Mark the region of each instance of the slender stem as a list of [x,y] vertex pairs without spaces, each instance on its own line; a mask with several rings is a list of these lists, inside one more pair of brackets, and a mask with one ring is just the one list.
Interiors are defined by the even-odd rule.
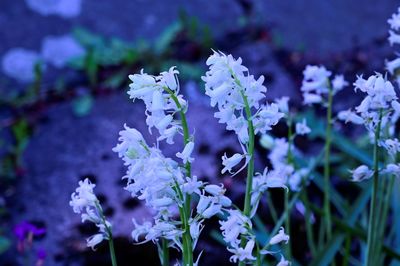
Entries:
[[115,252],[113,240],[112,230],[108,225],[102,209],[100,203],[97,201],[95,204],[97,210],[101,218],[102,222],[104,226],[108,236],[109,248],[110,255],[112,263],[112,266],[117,266],[117,262]]
[[117,266],[117,262],[115,253],[113,239],[111,234],[110,237],[108,241],[109,243],[110,254],[112,263],[112,266]]
[[294,164],[292,148],[293,144],[293,139],[292,124],[292,120],[290,114],[288,114],[287,124],[288,130],[288,143],[287,160],[288,164]]
[[[384,240],[384,235],[386,227],[386,223],[388,215],[390,204],[390,200],[393,190],[395,178],[393,175],[383,179],[381,183],[383,188],[378,190],[380,195],[378,198],[380,199],[380,203],[378,209],[378,214],[375,216],[380,217],[380,221],[375,224],[375,230],[377,235],[375,241],[377,246],[376,246],[377,262],[379,262],[379,259],[385,259],[381,255],[382,244]],[[380,133],[389,135],[389,127],[385,127],[385,132]],[[392,159],[392,163],[396,163],[396,155]]]
[[314,236],[312,227],[311,222],[311,214],[310,209],[308,196],[307,194],[305,185],[302,186],[305,188],[303,188],[301,196],[301,200],[302,200],[305,206],[305,210],[304,219],[305,217],[306,230],[307,242],[311,252],[312,256],[314,256],[317,252],[314,241]]
[[[292,151],[293,141],[292,124],[292,120],[290,114],[288,114],[287,122],[288,132],[288,142],[287,159],[287,163],[293,165],[294,168],[293,152]],[[285,228],[287,232],[288,235],[292,235],[290,233],[291,230],[290,225],[290,219],[291,209],[289,206],[289,191],[284,191],[284,204],[286,215],[285,224]],[[292,256],[291,251],[291,242],[290,240],[286,246],[286,255],[289,260]]]
[[168,242],[167,240],[163,238],[162,241],[162,247],[163,255],[162,262],[162,266],[168,266],[169,264],[169,253]]
[[[250,107],[248,103],[247,96],[241,90],[242,97],[245,105],[245,109],[246,117],[248,124],[248,128],[249,142],[247,146],[247,151],[250,158],[247,168],[246,190],[245,195],[244,209],[243,214],[248,217],[250,217],[251,207],[251,195],[252,185],[254,173],[254,139],[255,141],[254,129]],[[242,236],[241,243],[242,248],[245,245],[246,239]],[[239,262],[239,265],[244,265],[244,262]]]
[[[367,234],[365,232],[364,228],[359,225],[352,225],[348,224],[348,222],[344,220],[339,218],[333,217],[332,221],[338,228],[342,230],[342,232],[358,238],[365,242],[366,242],[367,238]],[[400,254],[396,252],[393,248],[383,244],[383,251],[389,256],[397,260],[400,260]],[[310,204],[310,209],[320,215],[323,215],[323,210],[321,209],[317,206],[311,203]],[[361,263],[357,263],[356,265],[361,265]],[[350,264],[354,265],[351,261],[350,262],[349,260]],[[351,260],[351,255],[349,259],[350,261]]]
[[[287,232],[288,235],[290,235],[290,218],[291,208],[289,205],[289,191],[284,191],[285,197],[284,195],[285,211],[286,215],[285,224],[285,228]],[[292,256],[291,252],[291,248],[290,241],[289,241],[286,246],[286,255],[289,260]]]
[[[324,248],[324,238],[325,224],[322,219],[321,217],[320,221],[320,225],[318,233],[318,251],[319,251]],[[320,216],[323,217],[323,215]]]
[[261,266],[262,264],[260,250],[259,244],[260,243],[256,242],[257,254],[256,259],[255,266]]
[[273,218],[274,223],[276,223],[278,219],[277,212],[273,202],[269,191],[266,191],[267,203],[269,209],[271,214],[272,220]]
[[325,151],[324,166],[324,205],[325,227],[326,231],[327,243],[330,239],[332,234],[331,209],[330,208],[330,160],[331,138],[332,114],[332,110],[333,92],[331,86],[329,86],[327,114],[326,118],[327,122],[326,131],[326,138],[324,150]]
[[382,191],[380,207],[378,208],[379,214],[378,212],[377,217],[379,217],[379,221],[375,225],[375,230],[377,235],[375,240],[376,246],[375,252],[377,260],[376,261],[381,258],[380,253],[382,248],[382,244],[384,239],[384,235],[388,213],[389,212],[390,198],[392,194],[394,182],[394,176],[390,176],[388,179],[384,184]]
[[[269,246],[270,246],[269,242],[272,237],[276,234],[277,234],[280,228],[285,221],[287,214],[285,211],[283,214],[275,224],[275,226],[273,230],[271,232],[266,242],[266,243],[262,249],[263,250],[268,250]],[[299,197],[300,196],[300,192],[296,192],[292,197],[289,202],[288,206],[289,206],[291,209]]]
[[[183,259],[185,266],[193,266],[193,256],[192,241],[190,233],[189,219],[190,215],[191,207],[191,196],[186,193],[185,198],[179,187],[177,187],[180,192],[182,200],[184,200],[184,204],[183,208],[180,208],[180,214],[183,225],[184,232],[183,235],[183,249],[184,247],[183,255]],[[167,87],[162,88],[169,93],[176,106],[179,111],[182,124],[184,143],[185,145],[190,142],[190,138],[186,116],[185,111],[182,107],[178,99],[172,90]],[[192,163],[188,162],[185,164],[186,174],[189,177],[191,177],[191,164]]]
[[[193,258],[192,241],[190,233],[189,219],[186,212],[185,207],[186,206],[179,206],[179,210],[180,216],[183,226],[183,230],[184,232],[182,237],[183,245],[183,259],[184,265],[188,266],[186,265],[192,266],[193,264]],[[184,200],[183,194],[180,188],[178,183],[176,182],[174,189],[178,196],[178,199],[183,202]]]
[[244,100],[245,106],[245,110],[248,123],[248,133],[249,137],[248,150],[248,156],[250,156],[250,158],[247,169],[246,190],[244,208],[244,215],[249,217],[250,216],[251,206],[250,207],[252,185],[254,173],[254,139],[255,141],[254,129],[251,117],[251,111],[248,102],[247,97],[242,92],[242,96]]
[[[179,110],[180,115],[182,124],[183,136],[185,145],[190,142],[190,138],[187,120],[186,117],[185,112],[182,107],[178,99],[172,90],[167,87],[164,87],[164,90],[168,92]],[[191,198],[188,194],[185,200],[185,206],[187,214],[188,215],[190,215],[190,206]],[[186,162],[185,167],[186,171],[186,175],[191,178],[191,164],[190,162]]]
[[374,266],[375,260],[374,256],[375,250],[375,237],[376,233],[374,229],[376,224],[380,218],[376,216],[377,195],[378,191],[377,191],[379,183],[379,155],[378,142],[380,137],[382,114],[382,110],[380,110],[379,119],[377,126],[375,130],[374,149],[373,158],[374,168],[373,183],[371,199],[370,211],[368,227],[367,247],[365,264],[368,266]]
[[345,243],[345,247],[343,259],[342,266],[348,266],[349,264],[350,253],[351,243],[351,235],[349,234],[347,234]]

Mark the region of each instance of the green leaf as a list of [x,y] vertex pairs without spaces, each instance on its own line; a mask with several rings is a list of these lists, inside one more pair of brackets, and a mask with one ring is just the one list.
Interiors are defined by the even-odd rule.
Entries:
[[220,232],[214,229],[210,232],[210,236],[219,243],[223,245],[226,245],[226,243],[223,238]]
[[24,141],[28,138],[29,138],[30,133],[29,126],[26,120],[24,119],[19,119],[12,127],[12,131],[16,140],[17,143],[20,143]]
[[[363,150],[354,145],[354,141],[351,140],[338,132],[332,132],[332,145],[338,149],[342,151],[342,152],[366,165],[372,165],[372,160],[371,155],[367,153]],[[325,123],[323,119],[317,117],[313,111],[309,110],[309,111],[303,113],[299,115],[299,119],[306,118],[308,125],[312,128],[312,132],[308,135],[311,139],[320,138],[325,139]]]
[[91,86],[94,87],[97,83],[97,76],[99,68],[98,62],[96,58],[94,50],[90,50],[85,57],[84,67]]
[[[344,215],[346,214],[348,207],[347,203],[345,202],[341,196],[336,190],[334,186],[330,186],[330,200],[332,203],[341,214]],[[324,182],[323,177],[319,174],[315,172],[311,175],[314,177],[312,181],[316,184],[321,191],[324,191]]]
[[343,152],[356,159],[362,163],[368,165],[372,166],[372,160],[370,154],[367,153],[356,146],[353,141],[350,140],[339,133],[337,132],[333,132],[332,137],[332,144]]
[[126,71],[121,71],[117,73],[116,73],[104,81],[103,85],[106,87],[113,89],[116,89],[121,87],[126,81],[127,75],[128,77],[128,72]]
[[93,99],[91,95],[85,95],[75,99],[72,103],[74,114],[80,117],[87,115],[90,111],[93,105]]
[[262,233],[266,235],[268,234],[267,229],[266,231],[266,227],[265,225],[257,214],[253,217],[253,219],[254,223],[257,229]]
[[165,29],[163,33],[161,35],[156,41],[154,46],[154,50],[156,54],[161,54],[167,51],[173,41],[178,33],[183,29],[182,24],[178,21],[174,23],[173,23]]
[[[324,248],[320,251],[309,265],[312,266],[325,266],[330,265],[334,258],[336,254],[342,246],[343,242],[345,239],[345,234],[342,232],[335,232],[331,239]],[[361,194],[353,204],[347,215],[343,220],[347,221],[347,224],[352,227],[354,226],[356,222],[358,217],[365,209],[367,204],[370,197],[371,190],[371,186],[367,186],[362,190]]]
[[132,64],[138,59],[138,52],[134,49],[133,45],[127,43],[119,39],[113,38],[110,43],[102,46],[95,49],[95,54],[96,60],[100,65],[105,66],[111,66],[120,65],[128,62]]
[[7,251],[10,246],[10,244],[11,244],[9,240],[3,236],[0,236],[0,254],[5,253],[3,252]]
[[394,232],[394,250],[395,248],[397,252],[400,252],[400,201],[400,179],[398,177],[395,181],[395,184],[393,188],[392,199],[393,213],[398,215],[393,215],[393,226],[395,231]]
[[76,70],[84,70],[85,68],[86,56],[83,56],[79,57],[73,58],[67,62],[68,66]]
[[73,30],[73,35],[79,43],[87,48],[99,47],[104,45],[104,39],[98,35],[95,34],[83,28],[79,27]]

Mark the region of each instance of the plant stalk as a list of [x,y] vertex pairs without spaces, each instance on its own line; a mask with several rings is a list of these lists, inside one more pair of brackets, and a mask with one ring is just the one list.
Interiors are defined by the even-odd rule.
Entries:
[[117,266],[117,262],[115,253],[113,239],[111,234],[110,237],[108,241],[109,243],[110,254],[112,263],[112,266]]
[[[183,225],[184,232],[182,237],[183,239],[183,259],[185,266],[193,266],[193,261],[192,238],[191,240],[189,221],[191,206],[191,196],[186,194],[185,198],[178,185],[177,189],[181,192],[180,193],[181,199],[184,200],[184,204],[183,208],[179,208],[180,210],[180,214]],[[184,111],[178,99],[174,93],[171,89],[167,87],[163,87],[165,91],[167,91],[171,97],[179,111],[182,124],[184,143],[185,145],[190,142],[190,138],[186,116]],[[188,162],[185,164],[186,174],[187,177],[191,177],[191,164],[192,163]]]
[[375,230],[375,225],[380,217],[376,216],[378,186],[379,184],[379,154],[378,143],[380,136],[382,116],[382,110],[380,110],[379,119],[377,126],[375,130],[374,147],[373,159],[374,169],[372,190],[370,210],[369,220],[368,227],[367,246],[366,257],[365,265],[370,266],[375,266],[375,259],[374,255],[376,251],[375,242],[376,234]]
[[168,241],[166,239],[162,239],[162,245],[163,255],[162,262],[162,266],[168,266],[169,264],[169,254]]
[[96,202],[95,205],[97,210],[101,217],[102,222],[105,228],[108,235],[109,250],[112,263],[112,266],[117,266],[117,262],[115,252],[113,240],[112,230],[111,229],[107,224],[106,219],[103,213],[103,211],[99,202]]
[[326,236],[326,242],[328,242],[332,235],[331,209],[330,206],[330,161],[331,139],[332,115],[332,110],[333,92],[331,86],[329,86],[328,100],[327,113],[326,120],[327,120],[325,144],[324,151],[325,151],[324,164],[324,204],[323,202],[324,209]]
[[[288,133],[288,142],[287,159],[287,163],[293,165],[293,167],[295,167],[294,162],[292,149],[293,145],[293,140],[292,124],[292,120],[290,114],[286,114],[288,115],[287,121]],[[285,224],[285,228],[288,235],[290,235],[291,228],[290,227],[290,221],[291,207],[289,207],[289,189],[288,191],[284,191],[284,206],[286,215]],[[292,256],[291,251],[291,241],[289,241],[285,247],[286,251],[286,255],[289,260]]]
[[[247,151],[250,158],[247,168],[246,189],[245,196],[244,209],[243,214],[250,218],[251,206],[251,195],[252,185],[254,173],[254,143],[255,137],[254,132],[254,128],[252,120],[252,116],[249,104],[246,95],[242,92],[241,92],[245,107],[246,118],[248,123],[248,128],[249,142],[247,146]],[[245,244],[246,239],[242,236],[241,243],[242,248]],[[239,262],[239,265],[244,265],[244,262]]]

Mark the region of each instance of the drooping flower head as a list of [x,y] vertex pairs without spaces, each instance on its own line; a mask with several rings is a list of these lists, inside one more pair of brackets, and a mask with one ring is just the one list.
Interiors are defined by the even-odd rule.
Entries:
[[[257,79],[248,73],[248,69],[242,65],[242,58],[235,59],[232,55],[226,55],[222,52],[214,52],[208,59],[206,63],[210,68],[202,78],[205,83],[206,96],[207,94],[210,98],[211,107],[217,107],[218,111],[215,113],[215,117],[219,119],[219,123],[226,124],[226,129],[232,131],[237,135],[241,145],[246,145],[249,141],[249,120],[251,120],[255,134],[262,133],[271,130],[272,126],[276,125],[284,115],[279,109],[278,103],[262,103],[265,98],[264,94],[267,90],[263,84],[264,80],[263,75]],[[231,157],[223,156],[223,161],[224,167],[223,172],[227,171],[231,172],[232,167],[239,163],[242,159],[247,157],[247,151],[244,150],[244,155],[236,154]]]
[[[159,141],[164,140],[169,144],[174,144],[173,140],[176,133],[183,131],[178,120],[174,116],[175,112],[186,109],[187,103],[179,93],[179,85],[177,77],[178,72],[175,67],[171,67],[169,70],[161,73],[157,76],[153,76],[146,73],[143,70],[138,74],[129,75],[129,79],[133,82],[129,86],[130,88],[128,92],[131,99],[140,99],[145,103],[146,109],[145,113],[147,117],[146,122],[149,128],[149,132],[151,133],[154,126],[158,131],[160,136],[158,138]],[[176,101],[177,101],[181,108],[178,108]]]
[[[376,74],[364,79],[362,75],[357,77],[357,79],[354,83],[355,91],[359,90],[365,94],[365,97],[359,105],[355,108],[355,112],[350,110],[343,111],[338,114],[338,118],[347,122],[351,122],[357,124],[364,124],[368,131],[372,134],[374,134],[375,128],[381,119],[382,127],[384,127],[390,120],[392,125],[398,119],[395,108],[398,104],[396,93],[393,84],[380,73],[376,73]],[[390,132],[394,131],[393,126]]]
[[248,124],[245,115],[245,106],[248,105],[250,109],[255,109],[254,121],[254,125],[256,132],[264,132],[271,129],[271,126],[275,125],[282,116],[275,104],[267,105],[261,105],[260,102],[266,98],[264,94],[267,90],[263,84],[264,80],[263,75],[256,79],[248,73],[248,69],[242,65],[242,58],[235,59],[232,55],[226,55],[220,52],[216,52],[208,58],[206,63],[210,68],[202,78],[205,83],[206,94],[210,97],[212,107],[217,106],[218,110],[215,114],[215,117],[220,119],[219,122],[227,124],[227,130],[233,130],[238,136],[240,141],[244,144],[248,142]]
[[98,233],[91,236],[87,239],[87,246],[93,249],[97,245],[105,239],[110,239],[111,225],[105,218],[101,207],[99,201],[94,193],[95,184],[91,183],[87,177],[84,181],[79,181],[79,185],[75,192],[71,196],[70,205],[75,213],[81,214],[82,222],[88,221],[95,224],[99,231]]
[[301,89],[303,93],[303,98],[304,104],[308,105],[320,103],[324,103],[329,92],[331,90],[333,95],[348,85],[348,82],[344,79],[343,75],[336,75],[331,81],[332,72],[327,70],[324,66],[307,65],[303,73],[303,79]]

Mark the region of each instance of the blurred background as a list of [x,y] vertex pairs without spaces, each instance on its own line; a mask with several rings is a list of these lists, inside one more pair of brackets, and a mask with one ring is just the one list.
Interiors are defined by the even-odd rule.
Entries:
[[[110,265],[106,242],[94,252],[87,248],[85,239],[97,230],[90,225],[80,223],[80,217],[73,212],[68,203],[80,179],[87,177],[97,184],[96,191],[107,215],[114,225],[117,254],[121,265],[159,265],[157,252],[154,244],[134,245],[130,237],[133,216],[139,221],[151,218],[151,213],[127,192],[123,190],[124,182],[120,180],[126,171],[120,159],[111,150],[117,143],[118,133],[125,123],[142,131],[150,144],[156,137],[149,135],[145,123],[144,106],[139,102],[132,103],[127,97],[128,80],[127,75],[142,70],[156,74],[174,65],[180,70],[181,91],[189,101],[188,121],[197,141],[193,173],[202,179],[217,183],[224,183],[234,201],[241,202],[244,176],[239,175],[234,178],[219,175],[222,153],[240,151],[235,136],[227,132],[215,120],[207,98],[203,94],[203,84],[200,78],[206,71],[205,61],[214,48],[241,58],[253,75],[265,75],[268,100],[288,95],[294,108],[301,111],[301,100],[300,86],[304,67],[308,64],[322,64],[335,73],[343,73],[351,84],[358,73],[372,74],[376,70],[383,70],[385,58],[393,59],[394,55],[387,41],[388,29],[387,20],[397,9],[398,1],[348,0],[323,1],[317,0],[266,1],[246,0],[184,1],[120,0],[106,1],[84,0],[1,0],[0,5],[0,24],[1,30],[0,55],[0,265]],[[200,241],[197,250],[205,250],[200,265],[229,265],[229,255],[212,235],[212,230],[218,229],[218,222],[211,220]],[[334,109],[342,110],[358,101],[349,89],[338,94]],[[260,146],[257,150],[259,159],[256,163],[256,170],[260,171],[267,162],[265,150]],[[183,145],[178,140],[176,146],[163,146],[166,156],[173,156]],[[285,136],[284,125],[279,125],[272,134]],[[298,143],[305,153],[313,151],[305,141]],[[302,250],[295,248],[294,253],[301,262]]]

